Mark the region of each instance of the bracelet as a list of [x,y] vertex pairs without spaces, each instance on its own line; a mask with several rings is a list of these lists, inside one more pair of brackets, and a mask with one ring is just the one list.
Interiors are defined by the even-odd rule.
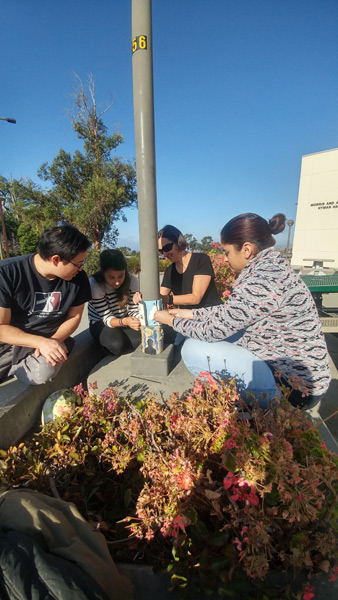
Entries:
[[170,301],[167,303],[171,305],[174,304],[173,299],[173,295],[171,292],[168,296],[168,300]]
[[123,325],[123,318],[120,318],[118,322],[119,323],[119,327],[122,327]]

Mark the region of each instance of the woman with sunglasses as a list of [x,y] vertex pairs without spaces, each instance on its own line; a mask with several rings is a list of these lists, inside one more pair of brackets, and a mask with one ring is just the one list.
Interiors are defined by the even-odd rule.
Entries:
[[127,263],[121,251],[117,249],[103,251],[100,255],[100,270],[90,277],[89,281],[91,288],[92,299],[88,304],[89,330],[91,334],[107,352],[117,356],[133,350],[140,344],[141,340],[139,313],[139,308],[132,298],[138,290],[138,278],[128,272]]
[[187,251],[188,245],[180,230],[171,225],[167,225],[158,232],[158,246],[160,254],[171,261],[172,263],[165,271],[160,289],[160,293],[166,305],[173,305],[186,308],[199,308],[212,306],[220,304],[221,300],[216,288],[214,277],[214,273],[211,261],[208,255],[200,253],[192,253]]
[[248,392],[256,396],[262,406],[266,406],[268,400],[280,395],[278,384],[282,383],[289,394],[288,399],[295,406],[311,408],[317,404],[328,389],[330,381],[329,357],[317,310],[309,289],[283,256],[273,248],[275,241],[273,235],[284,231],[286,218],[284,214],[277,214],[268,221],[255,214],[245,213],[230,220],[221,230],[221,243],[229,264],[238,275],[228,301],[220,306],[192,310],[178,309],[157,312],[154,317],[157,322],[172,326],[174,330],[189,338],[183,346],[182,357],[187,368],[195,375],[208,371],[217,376],[237,379],[239,392],[246,398]]

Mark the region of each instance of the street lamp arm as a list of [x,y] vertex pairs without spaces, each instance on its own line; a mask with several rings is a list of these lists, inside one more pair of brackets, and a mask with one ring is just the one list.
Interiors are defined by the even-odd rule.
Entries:
[[16,124],[16,119],[3,117],[0,117],[0,120],[3,120],[8,122],[9,123]]

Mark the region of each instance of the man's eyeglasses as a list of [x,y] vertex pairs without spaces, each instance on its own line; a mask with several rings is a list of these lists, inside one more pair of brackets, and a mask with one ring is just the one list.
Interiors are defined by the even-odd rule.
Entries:
[[79,270],[81,270],[83,267],[86,261],[86,260],[83,261],[79,264],[81,265],[78,265],[72,262],[73,261],[67,261]]
[[161,254],[169,252],[172,248],[174,244],[174,242],[170,242],[166,244],[165,244],[162,249],[159,249],[159,253]]

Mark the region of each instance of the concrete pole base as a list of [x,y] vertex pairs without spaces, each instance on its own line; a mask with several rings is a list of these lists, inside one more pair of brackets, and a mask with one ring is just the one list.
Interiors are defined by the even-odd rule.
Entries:
[[130,357],[130,372],[131,376],[138,377],[152,376],[153,377],[165,377],[169,375],[173,361],[174,349],[172,343],[164,348],[162,353],[155,355],[148,355],[143,352],[140,344]]

